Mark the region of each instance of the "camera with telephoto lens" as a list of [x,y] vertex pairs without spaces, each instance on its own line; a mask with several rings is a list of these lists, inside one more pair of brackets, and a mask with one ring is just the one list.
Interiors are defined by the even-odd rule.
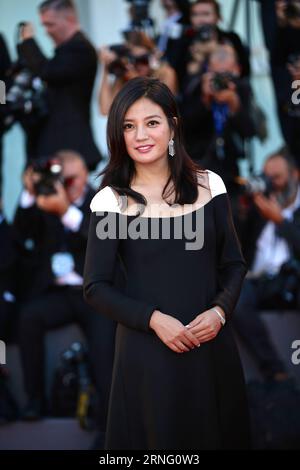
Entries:
[[265,195],[265,196],[269,196],[273,189],[272,181],[264,173],[260,175],[253,175],[248,178],[238,177],[235,180],[239,186],[242,193],[248,196],[252,196],[256,193],[261,193]]
[[35,175],[37,175],[36,180],[33,185],[34,187],[34,192],[36,196],[42,195],[47,196],[53,195],[57,192],[55,188],[56,183],[60,182],[64,185],[64,181],[62,173],[62,166],[60,161],[53,157],[51,158],[42,158],[32,162],[30,166],[32,169]]
[[229,88],[229,83],[235,82],[236,78],[235,75],[229,72],[224,72],[220,73],[214,73],[211,82],[213,90],[217,92],[225,90]]
[[[48,115],[47,88],[44,82],[30,70],[25,61],[21,58],[19,53],[19,58],[13,65],[8,73],[7,82],[6,104],[0,107],[0,117],[2,126],[6,131],[16,122],[21,122],[22,124],[31,126],[38,123]],[[17,29],[19,38],[21,29],[27,24],[23,22],[18,24]]]
[[123,78],[127,71],[127,65],[129,62],[130,51],[129,51],[128,47],[122,44],[115,44],[117,45],[113,45],[109,46],[110,51],[114,52],[117,57],[117,58],[110,63],[108,67],[108,72],[118,78]]
[[285,1],[284,14],[287,20],[291,20],[300,19],[300,1],[298,0],[287,0]]
[[42,195],[47,196],[53,195],[57,193],[55,186],[59,182],[67,189],[72,185],[74,181],[74,177],[69,177],[67,178],[63,176],[63,168],[60,159],[54,155],[49,158],[41,158],[33,161],[29,164],[33,171],[38,177],[34,183],[34,192],[36,196]]
[[135,56],[131,54],[129,48],[126,46],[121,44],[119,45],[113,45],[108,48],[117,55],[117,58],[111,62],[108,68],[109,73],[114,75],[118,78],[122,78],[127,74],[128,70],[127,66],[130,64],[136,67],[140,65],[149,66],[150,62],[150,54],[143,54],[139,56]]
[[146,54],[148,53],[137,56],[130,55],[129,58],[131,64],[136,67],[141,66],[149,66],[150,64],[150,54]]
[[4,129],[7,130],[16,122],[20,122],[26,124],[28,122],[38,122],[48,115],[48,108],[45,96],[46,88],[44,84],[40,78],[34,76],[28,68],[19,66],[21,65],[17,63],[11,73],[10,85],[9,85],[6,96],[6,104],[1,107],[1,119]]

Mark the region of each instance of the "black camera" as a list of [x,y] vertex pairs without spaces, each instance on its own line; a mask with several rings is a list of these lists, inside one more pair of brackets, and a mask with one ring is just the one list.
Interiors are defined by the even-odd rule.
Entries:
[[251,196],[256,193],[262,193],[266,196],[269,196],[273,189],[272,181],[264,173],[260,175],[253,175],[248,178],[237,177],[236,180],[237,184],[239,185],[242,192],[243,193],[249,196]]
[[300,19],[300,1],[298,0],[286,0],[286,4],[284,10],[284,14],[287,20],[289,20]]
[[128,47],[124,45],[120,44],[121,45],[113,45],[108,48],[118,56],[114,61],[112,61],[108,68],[109,73],[114,75],[118,78],[123,78],[128,70],[127,66],[130,64],[134,66],[138,66],[141,65],[145,66],[149,66],[150,60],[150,54],[144,54],[137,56],[132,55]]
[[236,78],[232,73],[228,72],[223,72],[221,73],[214,73],[211,83],[214,91],[221,91],[225,90],[229,88],[229,83],[235,82]]
[[1,107],[1,118],[3,126],[7,131],[14,123],[18,121],[25,124],[28,122],[34,123],[39,121],[48,115],[48,106],[46,96],[46,87],[40,78],[34,76],[28,68],[24,67],[22,67],[18,62],[12,70],[8,80],[9,82],[6,98],[6,104]]
[[[26,127],[31,127],[37,124],[48,115],[48,110],[47,89],[45,83],[30,70],[26,62],[22,58],[17,45],[18,53],[18,59],[13,65],[8,73],[7,80],[6,104],[0,107],[0,112],[1,124],[4,130],[8,130],[15,122],[19,122]],[[27,24],[23,22],[17,25],[17,40],[19,40],[22,28]]]
[[142,66],[149,66],[150,62],[150,54],[141,54],[143,55],[136,56],[130,55],[129,59],[132,65],[137,66],[135,67]]
[[205,42],[207,42],[213,40],[216,34],[216,26],[207,24],[208,25],[203,25],[196,30],[194,32],[194,41]]
[[130,50],[129,52],[129,48],[122,44],[115,44],[117,45],[112,45],[108,48],[113,52],[114,52],[117,57],[117,58],[110,63],[108,67],[108,69],[109,73],[114,75],[118,78],[123,78],[127,71],[127,65],[129,62]]
[[31,163],[31,167],[34,173],[38,175],[37,181],[34,184],[34,192],[36,196],[42,195],[47,196],[55,194],[56,192],[55,186],[57,182],[62,182],[60,183],[65,184],[62,173],[62,166],[59,160],[53,157],[49,159],[45,158],[39,159]]

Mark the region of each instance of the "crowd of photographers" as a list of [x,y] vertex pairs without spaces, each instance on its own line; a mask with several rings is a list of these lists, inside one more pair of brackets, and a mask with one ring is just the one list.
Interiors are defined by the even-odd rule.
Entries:
[[[176,97],[182,114],[187,149],[193,159],[222,176],[231,197],[234,216],[249,270],[236,311],[234,325],[251,350],[265,379],[271,381],[289,381],[289,373],[275,350],[259,313],[262,308],[300,308],[300,193],[299,184],[300,150],[300,106],[291,100],[293,80],[300,79],[300,5],[297,1],[261,2],[262,24],[270,51],[272,78],[275,86],[279,117],[287,146],[267,158],[260,176],[244,180],[239,173],[239,160],[247,158],[247,144],[252,137],[266,138],[266,118],[256,102],[250,83],[249,51],[235,32],[220,30],[221,10],[216,0],[161,0],[166,17],[159,36],[154,35],[154,25],[149,16],[149,1],[130,1],[130,19],[123,43],[102,47],[98,54],[81,30],[76,10],[71,0],[46,0],[39,7],[40,21],[55,44],[55,52],[51,59],[46,58],[35,39],[32,24],[22,23],[18,25],[18,62],[12,65],[4,40],[0,35],[0,79],[5,81],[7,89],[6,105],[0,107],[0,159],[2,135],[16,122],[20,122],[26,137],[26,165],[23,178],[23,188],[13,222],[10,226],[0,212],[0,339],[19,342],[28,403],[22,414],[23,419],[38,419],[48,412],[45,396],[44,340],[47,330],[77,322],[86,334],[92,377],[98,394],[97,423],[100,434],[99,448],[103,442],[114,349],[114,324],[94,313],[84,302],[82,296],[82,280],[90,203],[95,191],[88,185],[88,172],[96,168],[102,157],[94,142],[90,124],[90,105],[98,61],[101,65],[102,77],[99,93],[99,113],[107,115],[114,97],[127,81],[136,76],[150,76],[158,78],[168,85]],[[121,266],[114,281],[121,286],[124,279]]]

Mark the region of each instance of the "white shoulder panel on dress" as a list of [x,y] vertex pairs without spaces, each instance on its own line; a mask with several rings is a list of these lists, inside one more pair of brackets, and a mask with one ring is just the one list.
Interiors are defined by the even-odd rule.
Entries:
[[117,198],[114,193],[110,186],[106,186],[98,192],[91,201],[90,208],[92,212],[114,212],[121,213]]
[[210,170],[207,170],[208,174],[210,191],[211,191],[212,198],[220,194],[226,193],[227,191],[224,183],[221,177],[216,173]]

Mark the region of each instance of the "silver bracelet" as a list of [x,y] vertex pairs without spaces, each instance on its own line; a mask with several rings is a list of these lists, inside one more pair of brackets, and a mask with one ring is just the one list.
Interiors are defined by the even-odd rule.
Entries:
[[213,310],[218,315],[223,326],[225,325],[226,321],[224,317],[222,315],[217,309],[218,308],[212,307],[211,310]]

